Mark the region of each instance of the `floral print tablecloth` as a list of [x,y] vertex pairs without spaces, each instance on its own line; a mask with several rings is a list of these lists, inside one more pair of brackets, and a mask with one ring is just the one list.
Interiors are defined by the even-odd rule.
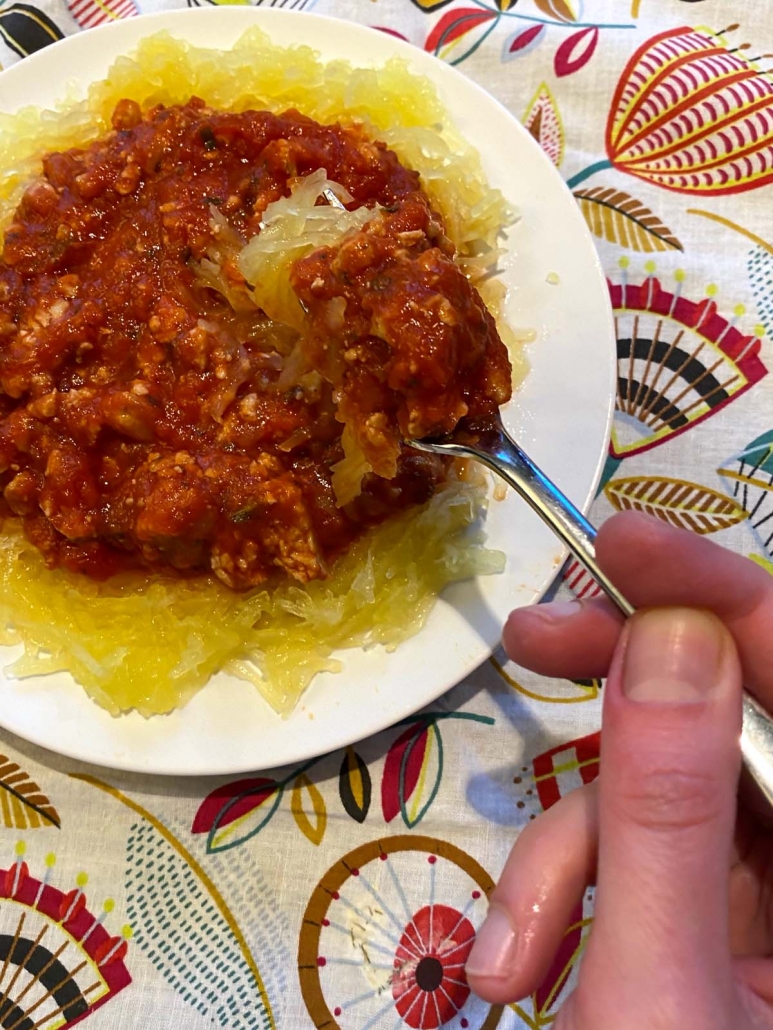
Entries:
[[[597,776],[602,682],[545,681],[514,666],[500,652],[428,711],[372,739],[310,763],[241,779],[172,781],[88,770],[0,734],[0,1023],[8,1030],[52,1029],[87,1019],[89,1027],[269,1030],[529,1027],[548,1026],[571,986],[593,916],[592,891],[578,908],[547,981],[534,996],[508,1008],[490,1007],[471,995],[462,970],[490,890],[520,829],[569,790]],[[595,238],[607,273],[618,342],[617,410],[609,455],[592,516],[598,523],[615,510],[636,507],[741,551],[773,573],[773,329],[773,7],[768,0],[317,0],[266,0],[273,6],[333,15],[391,32],[463,69],[520,117],[567,180]],[[177,4],[174,0],[1,0],[0,63],[6,66],[68,34]],[[569,562],[559,592],[585,597],[595,591],[586,573]]]

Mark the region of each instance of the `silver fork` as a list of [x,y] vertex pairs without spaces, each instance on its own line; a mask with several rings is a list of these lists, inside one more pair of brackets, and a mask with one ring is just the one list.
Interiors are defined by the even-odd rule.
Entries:
[[[522,497],[588,570],[625,616],[631,616],[635,609],[610,580],[598,565],[595,548],[596,530],[576,507],[509,436],[498,415],[484,423],[465,425],[461,422],[452,434],[434,439],[406,440],[407,444],[420,451],[476,459],[498,475]],[[744,690],[741,747],[744,764],[768,801],[773,807],[773,720],[757,701]]]

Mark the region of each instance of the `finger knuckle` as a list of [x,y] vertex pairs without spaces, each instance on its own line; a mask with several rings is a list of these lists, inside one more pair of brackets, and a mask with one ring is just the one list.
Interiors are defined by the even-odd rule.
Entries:
[[665,765],[659,767],[641,770],[623,778],[616,791],[618,800],[628,818],[648,830],[666,830],[687,829],[711,823],[720,816],[721,804],[714,778],[706,772]]

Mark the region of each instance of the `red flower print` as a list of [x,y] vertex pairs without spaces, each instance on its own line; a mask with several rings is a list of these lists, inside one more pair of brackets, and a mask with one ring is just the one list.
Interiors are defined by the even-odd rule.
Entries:
[[494,882],[473,858],[449,842],[413,834],[396,834],[373,840],[347,853],[327,871],[314,890],[306,908],[299,937],[298,974],[304,1001],[313,1025],[334,1030],[362,1030],[379,1027],[421,1030],[497,1030],[505,1007],[486,1003],[470,991],[464,968],[475,938],[475,928],[482,924]]
[[720,35],[684,27],[663,32],[646,41],[634,54],[622,74],[611,104],[606,129],[607,159],[585,169],[568,182],[572,188],[597,171],[610,166],[669,190],[691,194],[716,195],[743,192],[773,181],[773,82],[738,50],[731,52]]
[[542,808],[546,811],[573,790],[580,786],[589,784],[598,777],[601,736],[599,731],[587,736],[561,744],[535,757],[533,761],[534,778]]
[[424,907],[413,916],[403,933],[396,951],[394,964],[396,971],[392,980],[392,992],[397,1010],[407,1026],[424,1030],[435,1030],[449,1022],[465,1004],[470,993],[464,970],[475,936],[474,928],[467,918],[455,909],[444,905],[436,904]]
[[620,284],[610,283],[610,297],[617,327],[618,376],[615,420],[610,448],[611,458],[622,459],[658,446],[714,415],[742,395],[768,373],[760,357],[761,339],[744,333],[721,314],[713,298],[717,287],[710,287],[703,299],[694,301],[683,295],[682,277],[677,279],[675,291],[667,290],[653,274],[639,282],[630,282],[625,268]]
[[135,0],[68,0],[68,7],[71,14],[81,28],[90,28],[117,20],[136,16],[139,12]]

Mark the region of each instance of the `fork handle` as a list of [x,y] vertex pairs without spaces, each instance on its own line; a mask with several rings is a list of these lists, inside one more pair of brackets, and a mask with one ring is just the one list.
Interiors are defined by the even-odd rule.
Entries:
[[607,595],[627,617],[636,610],[605,574],[598,564],[595,547],[597,531],[578,509],[503,430],[496,440],[481,439],[477,445],[482,458],[490,468],[508,482],[566,545],[588,570]]
[[[587,569],[610,598],[627,617],[634,613],[634,608],[598,566],[595,547],[596,530],[576,507],[507,434],[502,427],[501,433],[481,435],[475,448],[467,448],[460,443],[458,454],[475,457],[483,462],[517,491]],[[741,748],[744,764],[767,800],[773,807],[773,720],[761,705],[744,690],[743,694]]]

